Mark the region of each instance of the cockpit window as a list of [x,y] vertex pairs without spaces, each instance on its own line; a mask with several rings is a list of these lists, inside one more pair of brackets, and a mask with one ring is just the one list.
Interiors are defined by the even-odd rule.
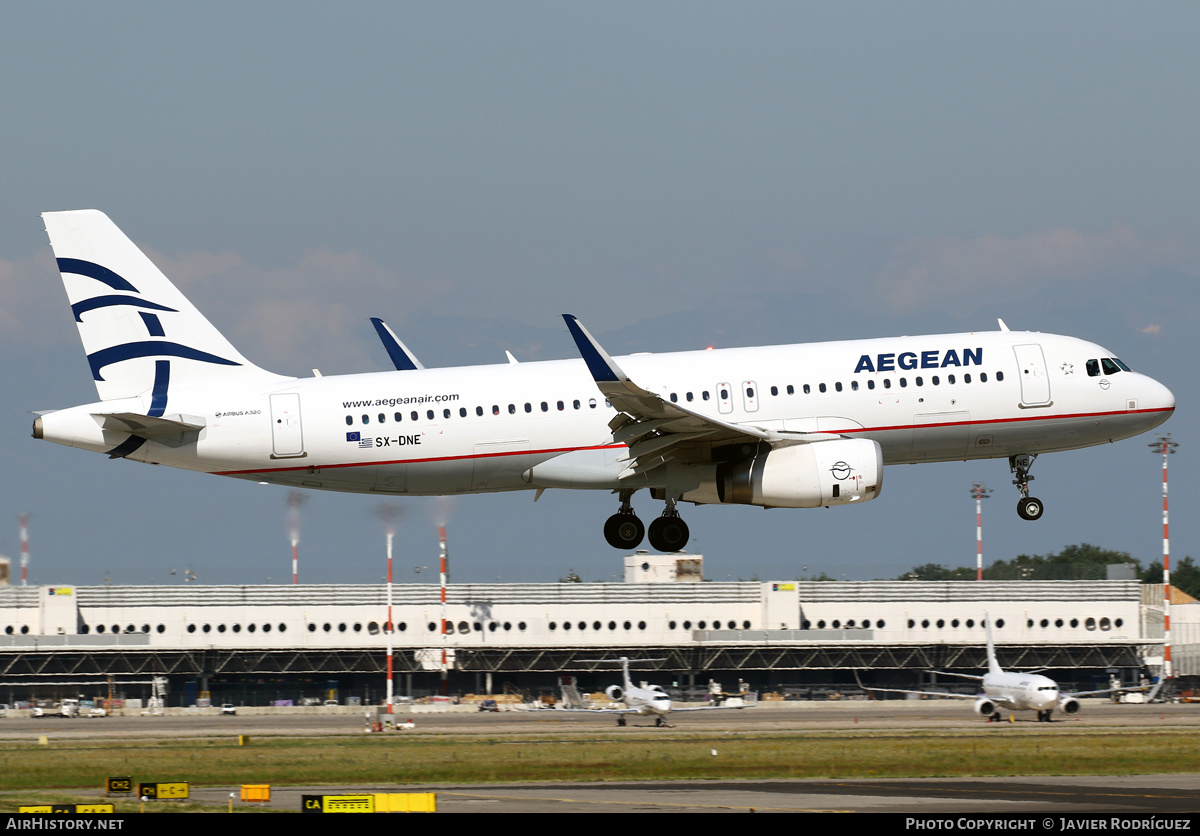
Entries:
[[1094,359],[1086,361],[1086,367],[1088,376],[1093,377],[1100,376],[1101,374],[1110,375],[1116,374],[1122,371],[1132,371],[1129,367],[1117,358],[1102,358],[1098,360]]

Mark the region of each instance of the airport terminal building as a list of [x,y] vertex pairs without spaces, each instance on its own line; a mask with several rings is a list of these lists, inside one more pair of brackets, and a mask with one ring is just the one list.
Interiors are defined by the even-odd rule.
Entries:
[[[1163,653],[1162,589],[1131,581],[1040,581],[702,582],[699,556],[635,554],[627,557],[625,583],[450,584],[443,609],[439,584],[402,584],[392,587],[392,646],[398,693],[417,696],[439,692],[444,653],[450,693],[552,690],[559,674],[574,674],[585,689],[612,683],[613,666],[602,661],[623,656],[645,660],[636,669],[664,685],[705,686],[709,680],[793,693],[870,684],[909,687],[931,669],[976,672],[986,666],[984,614],[991,618],[1001,664],[1008,668],[1047,668],[1062,684],[1105,688],[1112,674],[1129,684],[1159,672]],[[377,703],[383,695],[388,641],[388,591],[381,585],[185,586],[0,587],[0,702],[23,698],[20,683],[52,684],[110,677],[117,683],[167,675],[173,706],[208,692],[214,702],[253,704],[331,694]],[[1173,662],[1177,676],[1200,675],[1200,635],[1192,604],[1172,608]]]

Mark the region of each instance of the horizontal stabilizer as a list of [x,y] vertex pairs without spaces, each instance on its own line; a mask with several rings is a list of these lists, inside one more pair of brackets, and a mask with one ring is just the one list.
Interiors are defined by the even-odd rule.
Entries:
[[206,424],[204,417],[178,414],[168,416],[156,417],[134,413],[108,413],[93,415],[104,430],[126,432],[142,438],[153,439],[200,431]]

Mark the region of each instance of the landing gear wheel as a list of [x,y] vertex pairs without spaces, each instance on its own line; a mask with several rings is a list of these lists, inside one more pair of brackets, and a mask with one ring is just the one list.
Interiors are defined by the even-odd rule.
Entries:
[[648,532],[650,545],[657,551],[671,553],[680,551],[687,543],[690,537],[690,532],[688,527],[679,516],[662,516],[652,521]]
[[635,549],[642,541],[645,534],[645,526],[637,516],[631,513],[618,513],[608,518],[604,526],[604,536],[609,545],[617,549],[626,550]]
[[1020,499],[1017,505],[1017,510],[1018,514],[1022,519],[1029,520],[1038,520],[1042,515],[1044,508],[1043,504],[1038,499],[1030,497],[1025,497]]
[[655,726],[660,728],[666,725],[662,717],[658,716],[655,721]]
[[626,726],[626,720],[624,716],[618,716],[617,720],[617,724],[620,728]]

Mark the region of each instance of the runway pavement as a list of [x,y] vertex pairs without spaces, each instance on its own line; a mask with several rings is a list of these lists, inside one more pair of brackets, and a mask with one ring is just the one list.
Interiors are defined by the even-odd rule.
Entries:
[[[261,735],[336,735],[364,731],[366,710],[341,707],[316,713],[266,708],[241,708],[236,716],[222,716],[215,713],[175,713],[163,716],[129,715],[90,719],[8,717],[0,720],[0,739],[31,739],[46,734],[57,737],[122,737]],[[952,700],[888,700],[773,703],[740,710],[677,713],[670,718],[671,727],[678,730],[789,731],[804,729],[965,729],[990,725],[971,710],[969,703]],[[632,717],[626,727],[618,727],[613,715],[592,716],[548,710],[533,712],[506,710],[491,714],[473,710],[445,712],[408,710],[399,706],[394,715],[397,722],[412,720],[416,728],[398,734],[529,734],[559,731],[607,731],[616,735],[654,726],[652,719]],[[1118,705],[1099,700],[1085,700],[1083,709],[1074,718],[1056,714],[1052,727],[1145,727],[1192,726],[1200,733],[1200,704]],[[1032,711],[1012,714],[1013,724],[1039,726]]]
[[[298,811],[302,794],[346,792],[437,792],[439,812],[476,813],[529,812],[872,812],[911,815],[986,814],[1035,816],[1041,830],[1063,829],[1054,817],[1090,814],[1142,816],[1200,812],[1200,774],[1154,776],[835,780],[734,780],[655,782],[291,788],[274,788],[271,807]],[[690,733],[771,732],[940,729],[1002,732],[959,702],[937,701],[854,702],[765,705],[740,711],[703,712],[675,715],[670,729],[657,730],[649,719],[636,718],[619,728],[611,716],[593,717],[554,712],[412,713],[416,728],[388,735],[545,735],[583,733],[615,736]],[[0,718],[0,740],[139,738],[325,735],[364,734],[364,712],[343,709],[340,713],[304,714],[243,711],[234,717],[191,714],[153,717],[131,716],[94,719]],[[1169,730],[1184,734],[1200,733],[1200,705],[1118,705],[1090,700],[1077,717],[1058,717],[1049,727],[1019,713],[1008,728],[1037,733],[1079,729]],[[195,799],[223,805],[235,787],[194,788]]]

